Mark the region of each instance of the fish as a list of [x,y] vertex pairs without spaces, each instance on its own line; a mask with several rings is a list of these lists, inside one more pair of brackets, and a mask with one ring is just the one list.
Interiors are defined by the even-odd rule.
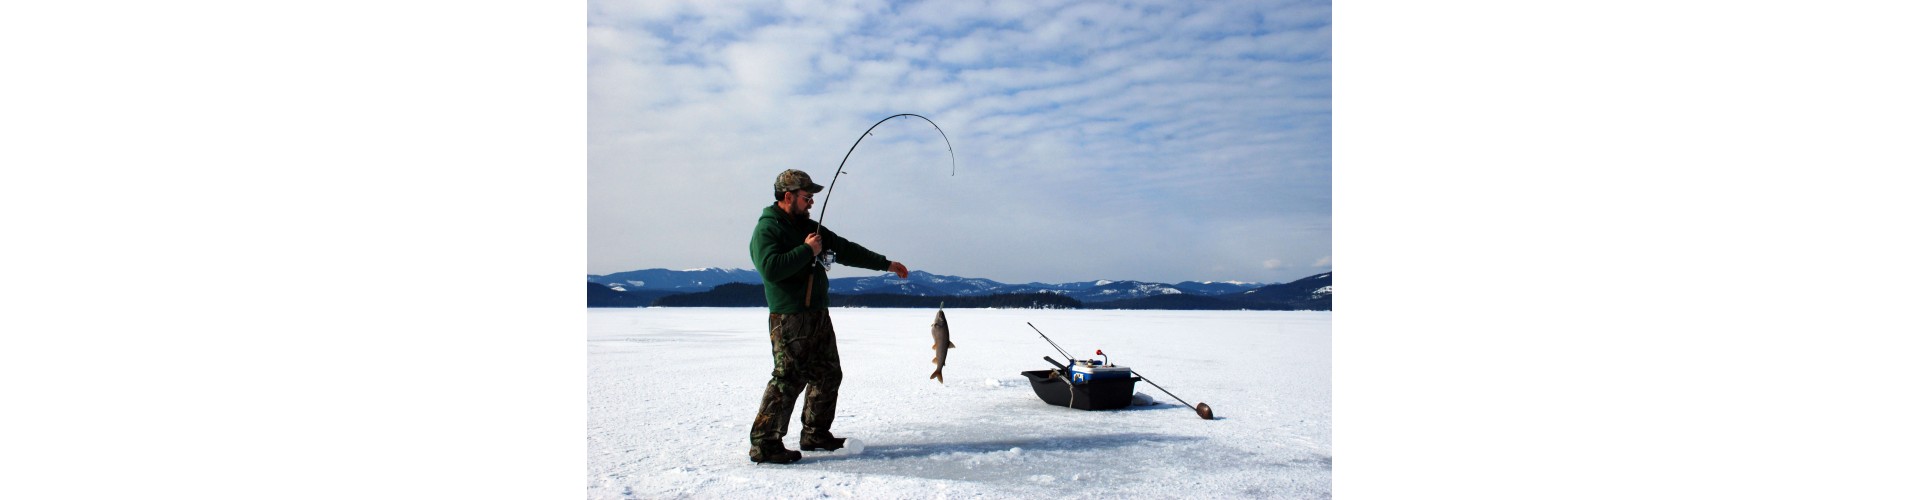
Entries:
[[936,313],[931,332],[934,342],[932,349],[936,351],[932,362],[937,366],[928,379],[936,379],[944,385],[944,379],[942,371],[946,363],[947,350],[956,347],[950,340],[950,331],[943,308]]

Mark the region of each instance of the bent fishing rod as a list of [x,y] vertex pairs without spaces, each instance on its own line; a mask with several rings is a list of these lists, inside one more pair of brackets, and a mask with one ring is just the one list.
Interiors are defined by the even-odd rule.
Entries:
[[[957,173],[957,158],[954,154],[950,141],[939,126],[930,119],[917,114],[907,113],[902,113],[883,118],[868,128],[852,145],[840,163],[828,187],[827,192],[821,203],[821,216],[817,222],[815,234],[820,234],[824,228],[824,220],[833,189],[839,176],[844,173],[844,166],[851,154],[865,138],[872,135],[872,131],[881,124],[895,118],[906,116],[920,118],[934,127],[940,134],[948,149],[950,156],[950,177]],[[815,259],[814,266],[825,267],[830,264],[833,258],[830,252],[824,250],[820,257]],[[813,275],[809,273],[805,305],[810,307]]]
[[950,142],[942,129],[930,119],[917,114],[905,113],[890,116],[877,122],[859,137],[843,158],[836,170],[835,175],[830,181],[826,194],[821,203],[821,216],[818,222],[823,226],[826,213],[833,192],[833,188],[837,183],[837,179],[844,171],[844,166],[851,154],[865,137],[871,136],[872,130],[888,120],[904,116],[910,116],[920,118],[926,121],[940,133],[950,153],[950,176],[957,172],[957,159],[954,155]]

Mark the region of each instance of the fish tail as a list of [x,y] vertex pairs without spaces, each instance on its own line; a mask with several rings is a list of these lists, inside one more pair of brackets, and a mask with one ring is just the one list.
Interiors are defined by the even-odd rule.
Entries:
[[944,384],[944,378],[942,372],[943,366],[942,368],[938,368],[930,375],[929,379],[936,379],[940,381],[940,383]]

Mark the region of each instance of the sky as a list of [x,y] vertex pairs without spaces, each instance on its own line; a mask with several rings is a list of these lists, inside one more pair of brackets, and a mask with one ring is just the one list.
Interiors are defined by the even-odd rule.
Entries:
[[[592,1],[588,12],[588,274],[652,268],[753,268],[746,246],[760,211],[773,202],[772,181],[783,169],[800,168],[834,189],[812,213],[838,234],[916,270],[1018,283],[1098,280],[1284,282],[1331,270],[1331,30],[1329,2],[890,2],[825,0],[776,2]],[[924,115],[945,131],[953,156],[932,125],[910,117],[888,120],[862,140],[861,131],[898,112]],[[879,272],[837,265],[835,277],[868,276]]]

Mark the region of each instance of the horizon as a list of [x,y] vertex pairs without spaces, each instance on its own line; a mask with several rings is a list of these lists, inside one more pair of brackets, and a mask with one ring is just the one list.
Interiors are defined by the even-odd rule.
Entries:
[[[1008,285],[1031,284],[1097,283],[1102,282],[1116,283],[1123,282],[1156,283],[1173,285],[1190,282],[1203,284],[1222,283],[1258,285],[1272,285],[1289,283],[1333,273],[1329,270],[1312,273],[1296,278],[1277,281],[1211,280],[1188,279],[1176,281],[1159,281],[1140,279],[1112,279],[1108,278],[1060,281],[1009,281],[984,277],[934,273],[921,270],[911,270],[910,275],[923,273],[929,275],[970,279],[982,279]],[[714,271],[727,272],[738,271],[758,273],[752,268],[727,268],[710,266],[701,268],[675,269],[660,267],[653,267],[605,273],[588,273],[589,277],[602,277],[614,274],[633,272],[662,270],[673,272],[691,272]],[[886,277],[893,275],[883,271],[873,271],[874,275],[864,276],[829,276],[829,280],[848,278]]]

